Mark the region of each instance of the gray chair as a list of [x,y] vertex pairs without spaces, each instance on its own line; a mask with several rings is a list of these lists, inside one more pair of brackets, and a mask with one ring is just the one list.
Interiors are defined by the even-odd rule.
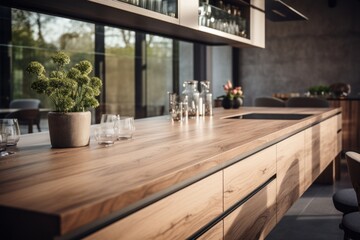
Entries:
[[359,210],[358,205],[356,193],[354,189],[352,188],[346,188],[344,189],[338,190],[333,196],[332,198],[334,206],[336,209],[344,214],[349,214],[347,213],[355,212]]
[[330,107],[329,103],[326,99],[322,98],[312,97],[291,97],[293,98],[289,98],[286,102],[286,107],[302,107],[321,108],[325,108]]
[[28,127],[28,133],[32,133],[33,131],[33,127],[34,123],[36,125],[39,132],[41,131],[40,125],[40,121],[41,117],[39,109],[40,105],[40,100],[38,99],[15,99],[10,102],[9,107],[9,108],[18,109],[20,110],[11,113],[6,116],[6,118],[17,118],[19,123],[19,125],[27,125]]
[[38,99],[15,99],[11,101],[9,105],[9,108],[28,109],[36,109],[40,107],[40,100]]
[[341,224],[344,231],[344,239],[360,239],[360,211],[359,213],[360,207],[360,154],[355,152],[347,152],[346,155],[347,162],[349,173],[353,187],[356,193],[358,206],[358,211],[349,213],[344,215]]
[[41,131],[39,123],[40,116],[40,112],[39,109],[22,109],[11,113],[6,116],[6,118],[14,118],[18,119],[19,126],[20,125],[27,125],[28,127],[28,133],[33,133],[33,125],[36,124],[39,132]]
[[281,99],[273,97],[260,97],[255,99],[255,106],[260,107],[285,107],[285,101],[284,101]]

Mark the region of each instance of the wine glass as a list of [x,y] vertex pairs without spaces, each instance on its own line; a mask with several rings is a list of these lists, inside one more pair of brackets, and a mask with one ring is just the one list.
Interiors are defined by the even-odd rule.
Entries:
[[0,125],[2,129],[3,132],[7,134],[7,146],[15,146],[19,140],[20,138],[20,131],[18,121],[18,119],[14,118],[11,118],[7,119],[0,119]]

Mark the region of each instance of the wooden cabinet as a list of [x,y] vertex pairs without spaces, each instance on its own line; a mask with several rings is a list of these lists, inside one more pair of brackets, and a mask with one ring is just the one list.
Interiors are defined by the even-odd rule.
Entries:
[[201,240],[223,240],[223,220],[222,220],[219,222],[205,233],[198,238],[196,239]]
[[[276,146],[272,146],[242,160],[239,162],[225,169],[224,170],[224,209],[228,209],[237,202],[245,197],[272,177],[276,172]],[[249,169],[253,169],[250,172]]]
[[335,100],[329,100],[330,105],[333,107],[342,107],[342,118],[341,120],[342,124],[341,130],[342,128],[342,148],[346,151],[355,151],[360,152],[360,99],[337,99]]
[[251,240],[264,239],[266,236],[276,224],[276,182],[277,181],[273,180],[243,204],[224,219],[224,239],[228,240],[245,239]]
[[306,190],[316,179],[317,179],[321,172],[320,171],[320,156],[321,154],[320,149],[321,151],[320,144],[320,124],[317,124],[305,130],[304,135],[305,133],[305,153],[304,168],[305,175],[304,184]]
[[[218,8],[209,4],[208,6],[214,8],[203,15],[212,14],[209,19],[211,19],[212,25],[216,24],[223,27],[204,26],[200,23],[201,19],[201,14],[205,11],[199,0],[194,1],[186,0],[178,0],[177,3],[178,10],[175,18],[158,12],[149,10],[139,6],[140,1],[134,1],[137,5],[126,3],[121,1],[105,0],[88,0],[91,2],[99,4],[103,6],[109,7],[119,11],[119,15],[125,11],[134,14],[134,22],[142,22],[142,24],[135,24],[136,28],[144,31],[148,31],[189,40],[199,42],[203,42],[207,44],[229,44],[238,47],[248,46],[265,47],[265,4],[263,0],[233,1],[232,4],[243,6],[247,9],[245,16],[241,15],[245,20],[246,32],[246,36],[240,36],[232,32],[221,29],[222,28],[234,29],[228,25],[235,24],[236,20],[229,20],[234,16],[230,15],[223,19],[215,19],[221,14],[213,14],[211,12]],[[133,25],[126,21],[126,25]],[[238,26],[245,25],[240,23]],[[135,18],[137,14],[138,19]],[[223,14],[229,14],[225,12]]]
[[112,224],[85,238],[86,240],[105,239],[109,240],[114,239],[128,240],[137,239],[185,239],[216,217],[221,214],[223,210],[222,203],[222,172],[220,171],[173,194]]
[[304,172],[304,133],[303,131],[282,141],[277,144],[277,216],[278,222],[286,212],[300,196],[301,196],[305,189],[304,180],[305,179]]
[[321,122],[320,125],[320,172],[322,172],[335,158],[338,153],[337,150],[338,146],[337,142],[338,138],[337,132],[338,128],[338,125],[337,116],[335,116],[331,118]]

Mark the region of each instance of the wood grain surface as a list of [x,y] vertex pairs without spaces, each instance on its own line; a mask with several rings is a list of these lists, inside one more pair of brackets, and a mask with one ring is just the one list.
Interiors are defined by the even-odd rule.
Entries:
[[266,187],[261,190],[237,209],[224,219],[224,240],[235,240],[242,239],[253,240],[264,239],[276,224],[276,181],[271,181]]
[[278,223],[286,212],[301,195],[304,191],[304,157],[305,152],[304,143],[305,138],[304,135],[304,131],[303,131],[277,144],[277,217]]
[[[8,149],[17,153],[0,159],[0,211],[12,209],[20,213],[26,212],[31,220],[32,215],[44,217],[49,225],[55,226],[54,234],[63,235],[96,220],[102,219],[112,214],[126,212],[135,207],[140,207],[148,201],[174,191],[228,166],[234,162],[283,139],[290,135],[338,113],[341,109],[269,108],[243,108],[236,110],[215,109],[213,117],[191,119],[182,123],[170,121],[167,116],[135,120],[136,130],[133,140],[116,142],[112,147],[99,146],[92,137],[89,147],[69,149],[51,149],[48,133],[46,132],[22,136],[17,146]],[[301,120],[244,120],[224,119],[224,117],[251,112],[310,113],[314,115]],[[9,225],[18,224],[15,215],[10,214],[6,220]]]
[[108,226],[85,238],[84,240],[90,240],[105,239],[109,240],[156,239],[185,239],[222,213],[223,209],[222,202],[222,170],[212,175],[181,190],[135,213]]
[[224,210],[229,208],[241,199],[245,198],[249,194],[256,188],[264,183],[273,176],[276,172],[276,145],[273,145],[251,156],[244,159],[239,162],[224,169]]
[[344,151],[355,151],[360,152],[360,100],[348,99],[340,99],[336,100],[329,100],[330,105],[333,107],[342,107],[342,132],[343,130],[342,139],[342,144]]

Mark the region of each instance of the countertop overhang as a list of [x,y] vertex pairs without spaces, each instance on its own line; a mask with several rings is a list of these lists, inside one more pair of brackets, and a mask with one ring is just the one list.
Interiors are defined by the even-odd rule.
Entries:
[[[340,108],[313,109],[299,108],[250,108],[245,107],[235,110],[214,109],[214,116],[195,119],[190,119],[186,122],[173,122],[166,116],[135,120],[136,130],[133,140],[121,141],[110,147],[102,147],[92,138],[89,146],[81,148],[59,149],[52,149],[47,132],[21,136],[15,154],[0,159],[0,213],[19,214],[28,217],[33,215],[44,219],[54,228],[57,235],[70,235],[95,223],[105,224],[108,220],[125,216],[236,162],[260,150],[341,112]],[[224,119],[227,117],[251,112],[272,113],[289,113],[312,114],[311,116],[298,120],[282,120]]]

